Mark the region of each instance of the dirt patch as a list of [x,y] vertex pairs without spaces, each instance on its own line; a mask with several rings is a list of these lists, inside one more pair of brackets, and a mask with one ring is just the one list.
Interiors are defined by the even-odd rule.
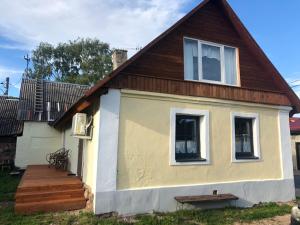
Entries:
[[278,216],[271,218],[257,221],[249,223],[234,223],[234,225],[289,225],[290,223],[290,214],[289,214],[282,216]]

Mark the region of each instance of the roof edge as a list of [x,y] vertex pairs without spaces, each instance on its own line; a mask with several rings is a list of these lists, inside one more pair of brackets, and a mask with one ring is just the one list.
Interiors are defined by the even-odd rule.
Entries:
[[255,50],[251,48],[249,48],[254,54],[258,53],[258,54],[265,63],[263,63],[263,65],[268,67],[274,74],[276,76],[274,76],[281,85],[280,86],[287,91],[287,96],[290,100],[293,105],[294,103],[294,106],[292,114],[296,113],[300,113],[300,99],[288,84],[286,81],[274,65],[270,60],[262,49],[258,44],[244,25],[232,8],[228,3],[226,0],[221,0],[219,1],[224,8],[227,15],[238,33],[241,35],[244,40],[248,41],[250,41],[246,43],[255,48]]

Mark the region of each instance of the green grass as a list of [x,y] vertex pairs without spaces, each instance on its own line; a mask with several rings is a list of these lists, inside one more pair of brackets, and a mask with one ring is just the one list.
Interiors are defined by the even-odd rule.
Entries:
[[7,201],[13,201],[14,199],[14,195],[15,193],[20,180],[20,177],[16,176],[14,177],[10,176],[8,172],[0,172],[0,202]]
[[229,225],[235,222],[248,222],[288,214],[290,213],[291,206],[287,205],[278,205],[274,203],[270,203],[268,204],[262,204],[255,207],[246,209],[230,208],[210,210],[184,210],[165,214],[157,213],[150,215],[141,215],[130,218],[119,218],[115,217],[105,218],[98,217],[90,213],[84,212],[74,213],[76,212],[53,213],[37,214],[28,216],[22,215],[15,215],[12,207],[4,207],[0,208],[0,224],[5,225],[38,225],[42,224],[77,225],[84,225],[88,224],[97,225],[127,225],[131,224],[138,225],[194,225],[198,224],[209,225]]

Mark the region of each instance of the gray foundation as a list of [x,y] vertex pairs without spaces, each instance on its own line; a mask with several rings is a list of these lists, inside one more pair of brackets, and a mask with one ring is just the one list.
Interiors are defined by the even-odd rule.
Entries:
[[[287,179],[283,180],[276,180],[254,181],[224,183],[186,186],[168,187],[145,189],[119,190],[112,192],[97,192],[95,195],[95,207],[94,211],[96,214],[100,214],[112,212],[116,212],[121,215],[130,215],[143,213],[160,212],[170,212],[185,208],[191,208],[198,207],[203,208],[222,207],[226,206],[249,207],[261,202],[287,202],[295,199],[295,191],[293,179]],[[213,190],[217,190],[219,194],[226,193],[230,193],[239,197],[240,200],[221,203],[207,204],[200,204],[194,205],[184,204],[184,205],[177,203],[174,198],[175,196],[198,195],[208,195],[212,194]]]

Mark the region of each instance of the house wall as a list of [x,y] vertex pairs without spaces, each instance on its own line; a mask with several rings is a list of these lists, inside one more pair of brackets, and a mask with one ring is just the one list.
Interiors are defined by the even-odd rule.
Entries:
[[296,151],[296,143],[300,143],[300,135],[291,135],[291,146],[292,152],[293,164],[293,168],[294,170],[298,170],[297,166]]
[[69,162],[68,169],[71,172],[75,174],[77,174],[78,155],[78,149],[79,139],[73,137],[71,134],[72,133],[71,126],[67,126],[69,127],[64,131],[62,135],[64,135],[64,146],[65,148],[70,150]]
[[55,129],[53,127],[49,126],[47,122],[32,122],[24,121],[23,135],[17,138],[17,145],[16,150],[15,165],[19,167],[24,168],[28,165],[37,164],[47,164],[46,155],[53,152],[57,150],[63,146],[61,133]]
[[[123,189],[167,186],[180,185],[248,180],[278,179],[282,177],[280,163],[276,167],[273,162],[280,162],[279,136],[278,132],[273,132],[278,130],[278,110],[267,108],[256,108],[245,105],[226,105],[218,103],[209,103],[194,99],[173,99],[155,96],[124,94],[121,99],[119,142],[118,167],[118,176],[117,185],[118,189]],[[169,146],[170,142],[170,112],[172,108],[196,109],[201,110],[208,110],[210,115],[210,151],[211,161],[209,165],[170,166],[170,150]],[[231,112],[258,113],[260,124],[260,143],[262,159],[258,161],[254,161],[247,163],[233,163],[231,160]]]
[[83,175],[82,180],[83,178],[84,183],[90,187],[92,192],[96,191],[95,190],[96,169],[96,165],[97,161],[96,157],[98,149],[100,148],[98,147],[99,141],[99,131],[100,115],[100,111],[98,107],[96,107],[95,111],[93,114],[93,126],[94,126],[93,130],[92,139],[90,140],[84,140],[83,161]]
[[[108,121],[114,127],[115,122],[119,124],[118,129],[113,129],[109,126],[103,127],[99,126],[99,144],[97,167],[109,168],[110,178],[104,181],[108,170],[102,169],[96,176],[96,182],[101,184],[96,187],[94,209],[96,214],[116,211],[121,214],[131,214],[158,211],[175,211],[179,204],[174,200],[174,196],[212,194],[213,190],[218,190],[219,193],[233,193],[240,199],[232,204],[245,207],[261,202],[278,201],[289,201],[295,198],[295,193],[293,179],[288,117],[290,108],[229,101],[207,98],[181,96],[125,90],[121,91],[119,107],[117,99],[117,90],[109,91],[106,95],[102,96],[100,101],[101,121]],[[208,164],[198,165],[170,165],[170,138],[171,130],[170,115],[173,108],[200,110],[207,110],[209,114],[209,148],[210,160]],[[259,142],[261,159],[255,161],[245,162],[233,162],[231,144],[232,137],[231,116],[232,112],[253,113],[258,114],[259,122]],[[118,130],[118,144],[115,145],[115,135],[106,136],[107,131]],[[205,204],[203,207],[212,207]]]

